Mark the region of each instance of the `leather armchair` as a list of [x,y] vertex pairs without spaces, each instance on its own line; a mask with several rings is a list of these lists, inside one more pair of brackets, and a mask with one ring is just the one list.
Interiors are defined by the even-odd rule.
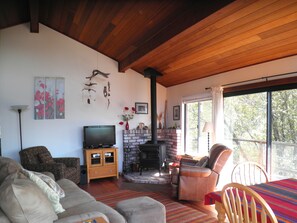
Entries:
[[[19,152],[21,164],[25,169],[38,172],[50,172],[54,174],[56,180],[64,178],[68,179],[78,184],[80,181],[80,159],[74,157],[52,158],[50,153],[46,147],[42,146],[35,146],[37,147],[32,147],[24,149]],[[46,158],[41,157],[47,157]]]
[[186,163],[181,160],[178,181],[178,200],[204,201],[204,197],[207,193],[215,191],[215,188],[218,182],[219,177],[220,173],[228,159],[232,153],[232,150],[221,144],[214,144],[209,153],[208,163],[205,167],[197,166],[197,160],[193,160],[192,165],[188,159]]

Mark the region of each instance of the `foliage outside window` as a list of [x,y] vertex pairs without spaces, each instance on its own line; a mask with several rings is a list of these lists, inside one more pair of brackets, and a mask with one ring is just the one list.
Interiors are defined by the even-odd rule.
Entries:
[[[297,89],[287,90],[249,94],[224,98],[225,132],[225,139],[232,143],[234,151],[233,160],[234,164],[244,161],[254,161],[265,167],[267,162],[270,165],[266,168],[271,171],[272,178],[276,179],[292,177],[297,177],[297,93]],[[267,114],[271,114],[271,132],[268,131],[267,118]],[[266,135],[271,134],[271,148],[268,149]],[[267,110],[267,103],[271,103],[271,110]],[[271,98],[267,96],[271,94]]]

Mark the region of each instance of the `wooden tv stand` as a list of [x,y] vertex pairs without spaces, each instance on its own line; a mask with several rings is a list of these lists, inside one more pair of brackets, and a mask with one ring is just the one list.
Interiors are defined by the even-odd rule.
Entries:
[[112,147],[110,148],[102,148],[88,149],[84,149],[84,156],[85,162],[87,169],[87,179],[88,183],[93,179],[103,178],[108,177],[117,177],[118,179],[118,163],[117,152],[117,148]]

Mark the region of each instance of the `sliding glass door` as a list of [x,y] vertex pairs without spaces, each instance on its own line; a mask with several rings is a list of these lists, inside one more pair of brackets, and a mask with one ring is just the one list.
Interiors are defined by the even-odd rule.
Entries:
[[234,150],[233,157],[234,164],[245,161],[253,161],[258,163],[267,169],[272,179],[280,179],[292,177],[297,178],[297,93],[297,89],[283,90],[273,90],[264,92],[247,94],[236,96],[224,97],[225,133],[225,139],[232,145]]
[[224,110],[225,132],[225,139],[229,142],[228,144],[233,146],[233,160],[234,164],[245,161],[253,161],[258,163],[265,167],[266,163],[266,122],[267,118],[266,109],[266,93],[256,93],[243,95],[238,96],[228,97],[224,99]]
[[292,177],[297,179],[297,88],[292,90],[287,90],[272,92],[272,142],[271,159],[270,166],[272,175],[275,179],[288,178]]

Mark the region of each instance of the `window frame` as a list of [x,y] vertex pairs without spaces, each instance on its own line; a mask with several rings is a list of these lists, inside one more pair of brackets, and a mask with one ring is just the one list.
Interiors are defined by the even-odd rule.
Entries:
[[[187,104],[192,103],[198,103],[198,120],[200,120],[199,103],[209,101],[212,103],[212,98],[209,96],[205,97],[201,97],[189,100],[184,100],[182,104],[184,113],[183,118],[183,143],[183,150],[186,155],[187,151],[186,149],[187,147],[187,127],[186,128],[187,124]],[[199,139],[199,133],[200,128],[203,128],[198,124],[200,123],[197,123],[198,129],[198,136],[197,136]],[[199,147],[198,145],[196,153],[197,152],[198,154]],[[199,142],[198,140],[198,144],[199,146]]]

